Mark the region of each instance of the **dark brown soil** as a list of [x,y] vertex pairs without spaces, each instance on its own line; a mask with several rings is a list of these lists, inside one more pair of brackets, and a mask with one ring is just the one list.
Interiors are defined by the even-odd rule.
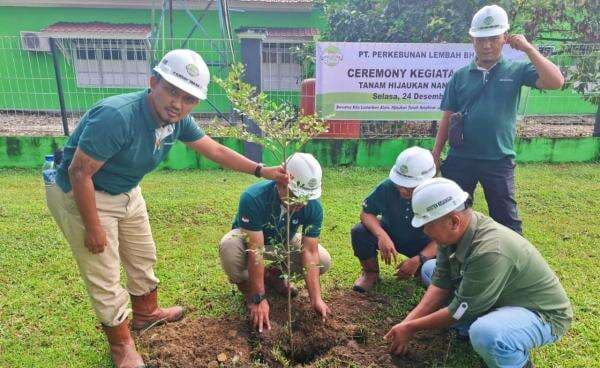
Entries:
[[352,292],[335,291],[330,294],[326,301],[334,313],[325,323],[311,310],[306,293],[302,293],[293,303],[293,351],[290,347],[286,326],[287,316],[286,299],[279,297],[270,297],[272,329],[262,335],[252,332],[245,317],[224,317],[215,319],[203,318],[197,319],[189,317],[180,322],[157,327],[136,337],[138,345],[144,353],[146,362],[150,368],[231,367],[245,367],[256,366],[279,367],[289,366],[298,367],[366,367],[370,365],[378,367],[429,367],[445,360],[451,339],[448,332],[438,331],[418,334],[412,342],[410,355],[400,358],[388,354],[389,345],[382,337],[396,322],[387,316],[390,306],[386,298],[373,295],[363,295]]

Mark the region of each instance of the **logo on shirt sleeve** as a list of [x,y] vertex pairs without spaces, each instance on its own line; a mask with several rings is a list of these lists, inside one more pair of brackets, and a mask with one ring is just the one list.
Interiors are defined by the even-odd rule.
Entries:
[[469,306],[468,307],[468,303],[462,301],[456,311],[453,315],[453,319],[458,320],[462,317],[467,310]]
[[246,216],[241,216],[241,221],[245,223],[249,223],[250,221],[250,219]]
[[364,200],[362,205],[364,208],[368,207],[368,203],[367,200]]

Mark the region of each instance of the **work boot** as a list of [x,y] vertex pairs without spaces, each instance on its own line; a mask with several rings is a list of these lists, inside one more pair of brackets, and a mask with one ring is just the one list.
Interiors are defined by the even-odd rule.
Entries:
[[141,357],[136,350],[135,344],[130,332],[128,324],[128,319],[127,319],[119,325],[112,327],[102,326],[110,346],[110,352],[111,358],[116,368],[144,368],[146,367]]
[[264,279],[265,285],[269,287],[279,294],[282,295],[287,296],[289,291],[292,297],[296,297],[298,294],[298,290],[286,279],[282,278],[282,272],[279,268],[273,267],[266,267],[264,273]]
[[358,292],[363,293],[371,289],[379,280],[379,267],[377,257],[369,259],[360,262],[362,267],[362,271],[360,276],[355,282],[352,289]]
[[177,321],[183,318],[185,312],[184,308],[177,306],[166,308],[159,308],[157,297],[157,287],[146,295],[138,296],[131,295],[133,315],[132,328],[135,330],[139,330],[148,328],[165,323]]

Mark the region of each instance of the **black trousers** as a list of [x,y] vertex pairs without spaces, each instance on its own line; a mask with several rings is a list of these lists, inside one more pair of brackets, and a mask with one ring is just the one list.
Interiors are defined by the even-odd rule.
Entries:
[[459,158],[450,156],[441,164],[441,170],[443,177],[450,179],[456,182],[461,188],[472,196],[478,182],[482,185],[490,216],[497,222],[512,229],[517,233],[522,234],[522,223],[518,214],[515,196],[515,188],[514,173],[515,163],[513,159],[508,157],[498,160],[483,160]]

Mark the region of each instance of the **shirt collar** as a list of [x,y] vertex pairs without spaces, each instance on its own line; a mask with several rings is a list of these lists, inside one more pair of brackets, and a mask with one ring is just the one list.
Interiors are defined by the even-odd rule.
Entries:
[[143,95],[142,109],[144,116],[145,124],[148,130],[153,131],[161,127],[161,125],[154,117],[152,113],[151,108],[149,104],[149,97],[150,89],[147,89]]
[[[469,71],[481,71],[481,68],[478,67],[476,63],[476,58],[473,58],[469,66]],[[495,68],[504,64],[505,62],[505,60],[503,56],[501,55],[497,62],[489,69],[488,68],[488,72]]]
[[472,244],[473,240],[478,224],[478,219],[474,211],[471,211],[471,220],[465,232],[457,244],[456,248],[455,257],[463,264]]

